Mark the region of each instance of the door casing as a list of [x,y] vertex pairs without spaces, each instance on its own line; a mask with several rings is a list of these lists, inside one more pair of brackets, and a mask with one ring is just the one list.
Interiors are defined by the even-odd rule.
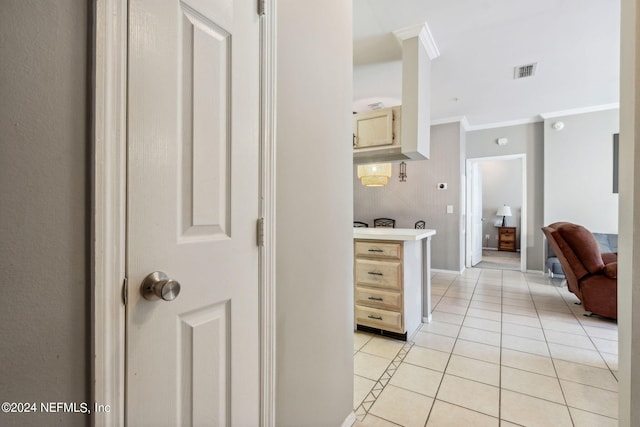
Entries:
[[471,194],[472,184],[470,181],[472,178],[471,169],[473,164],[485,161],[506,160],[519,159],[521,164],[522,182],[522,199],[520,223],[520,271],[527,272],[527,187],[526,154],[521,154],[475,158],[470,158],[466,160],[466,177],[467,181],[466,188],[466,234],[465,238],[466,242],[465,261],[465,266],[470,269],[471,265],[472,237],[471,229]]
[[[126,188],[127,36],[128,32],[127,21],[128,0],[95,0],[92,39],[94,45],[92,113],[93,161],[91,167],[93,180],[92,221],[91,364],[91,397],[94,402],[108,406],[110,410],[92,414],[91,425],[125,425],[125,312],[124,289],[127,285],[125,275],[126,245]],[[276,0],[264,3],[264,13],[260,21],[261,55],[260,98],[260,212],[264,225],[262,245],[259,250],[260,358],[260,426],[275,426],[275,239],[275,58]]]

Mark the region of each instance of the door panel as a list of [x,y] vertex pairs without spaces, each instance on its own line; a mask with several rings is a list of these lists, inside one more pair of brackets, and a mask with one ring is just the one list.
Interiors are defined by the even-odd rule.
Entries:
[[[220,425],[259,425],[258,252],[254,225],[258,216],[259,91],[259,24],[253,0],[193,0],[183,1],[131,0],[129,14],[127,274],[129,283],[127,313],[127,381],[126,414],[128,426]],[[139,287],[146,275],[160,270],[181,284],[180,294],[174,301],[149,301],[141,296]]]
[[[196,311],[179,316],[180,326],[178,332],[178,347],[180,354],[177,371],[181,386],[180,401],[178,407],[182,409],[181,414],[181,425],[185,426],[194,425],[194,420],[199,420],[195,425],[229,425],[228,400],[230,389],[230,384],[225,373],[229,371],[230,354],[228,342],[230,338],[229,318],[229,305],[227,301],[209,307],[205,307]],[[185,408],[193,408],[193,413]]]
[[230,34],[189,7],[183,5],[182,42],[183,47],[182,64],[183,85],[182,104],[182,174],[182,213],[183,237],[220,237],[229,235],[230,206],[229,193],[229,151],[230,139],[229,118],[231,94],[229,57],[231,45]]
[[182,80],[183,84],[182,103],[182,157],[180,177],[182,181],[181,239],[208,239],[229,237],[230,227],[230,143],[231,128],[229,118],[231,94],[230,75],[231,35],[227,32],[189,7],[183,6],[182,39]]

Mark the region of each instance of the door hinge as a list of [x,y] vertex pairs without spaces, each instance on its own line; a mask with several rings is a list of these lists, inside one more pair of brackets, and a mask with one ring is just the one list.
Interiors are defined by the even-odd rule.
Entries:
[[128,279],[126,276],[123,281],[122,292],[122,297],[123,303],[126,307],[128,300]]
[[264,246],[264,218],[262,217],[257,220],[257,229],[256,227],[257,233],[257,244],[260,248]]
[[257,0],[257,12],[259,16],[264,16],[265,14],[265,6],[266,8],[265,1],[267,0]]

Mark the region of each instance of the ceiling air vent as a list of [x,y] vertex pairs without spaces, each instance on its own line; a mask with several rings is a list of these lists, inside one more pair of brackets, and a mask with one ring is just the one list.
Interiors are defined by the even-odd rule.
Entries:
[[517,79],[529,77],[534,76],[537,64],[538,63],[531,63],[533,64],[529,64],[515,67],[514,70],[514,79]]

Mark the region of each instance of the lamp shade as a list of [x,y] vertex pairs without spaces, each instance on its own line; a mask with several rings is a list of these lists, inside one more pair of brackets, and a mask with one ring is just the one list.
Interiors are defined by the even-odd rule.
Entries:
[[358,165],[357,170],[357,175],[363,186],[383,186],[387,185],[389,177],[391,177],[392,171],[392,167],[390,163],[383,163],[379,164]]
[[499,216],[512,216],[511,208],[509,206],[505,205],[501,207],[500,207],[497,212],[496,215]]

